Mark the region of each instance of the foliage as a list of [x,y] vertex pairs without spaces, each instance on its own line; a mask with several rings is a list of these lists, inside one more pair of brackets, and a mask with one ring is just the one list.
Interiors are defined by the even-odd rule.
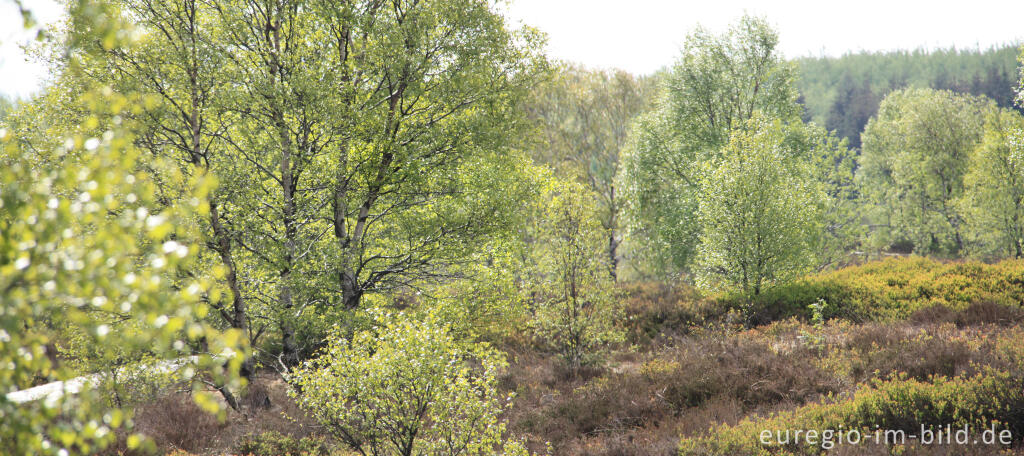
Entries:
[[550,168],[530,163],[528,159],[520,164],[515,171],[509,170],[509,174],[516,173],[516,194],[504,195],[507,199],[504,224],[517,228],[514,232],[496,233],[471,252],[467,252],[458,265],[454,265],[449,271],[459,279],[402,290],[387,297],[393,307],[399,309],[410,307],[413,312],[432,313],[449,325],[453,336],[459,339],[497,342],[514,339],[523,340],[529,337],[528,324],[532,317],[528,304],[530,298],[524,290],[532,284],[531,256],[539,241],[533,228],[546,197],[545,188],[558,180]]
[[580,185],[551,183],[541,198],[542,209],[535,219],[533,230],[537,243],[531,253],[531,264],[534,270],[533,283],[526,289],[533,299],[534,315],[531,323],[538,336],[553,347],[574,373],[581,367],[594,362],[598,351],[608,343],[622,340],[623,332],[616,325],[621,313],[614,291],[614,283],[608,272],[608,258],[601,254],[605,238],[604,231],[594,216],[593,200]]
[[719,159],[707,164],[702,183],[697,215],[701,230],[695,266],[698,285],[711,290],[737,290],[755,296],[774,283],[787,281],[809,271],[815,264],[823,217],[825,194],[813,179],[813,169],[808,166],[807,154],[787,144],[786,131],[782,123],[756,118],[745,129],[735,132]]
[[[578,455],[642,454],[656,448],[655,454],[674,454],[681,438],[713,440],[718,434],[709,435],[709,425],[719,429],[718,423],[736,424],[745,418],[758,421],[807,404],[839,402],[853,397],[873,379],[888,380],[904,377],[927,383],[932,376],[970,376],[989,368],[1011,373],[1018,378],[1024,355],[1019,324],[1024,309],[980,303],[956,312],[921,312],[909,321],[860,323],[834,319],[819,326],[788,319],[749,329],[713,328],[709,323],[696,323],[686,335],[640,344],[628,352],[618,352],[614,367],[586,379],[560,377],[549,360],[520,352],[504,383],[519,393],[510,417],[510,426],[527,437],[532,448],[540,449],[549,440],[555,454]],[[800,343],[800,335],[810,332],[820,337],[822,345],[812,348]],[[909,454],[927,454],[935,448],[914,448],[908,439],[909,448],[890,448],[890,452],[905,451]],[[855,451],[887,452],[866,444]],[[755,445],[758,433],[740,436]],[[869,428],[887,421],[865,420]],[[720,454],[750,454],[742,450]],[[989,446],[978,453],[989,454]]]
[[741,128],[757,111],[765,117],[790,121],[799,119],[794,66],[784,61],[777,51],[778,36],[765,20],[746,16],[722,35],[716,36],[701,28],[687,38],[682,54],[667,76],[656,111],[638,117],[623,162],[620,187],[629,204],[630,232],[636,239],[651,246],[652,251],[662,256],[667,269],[675,271],[685,270],[693,256],[700,231],[695,222],[699,204],[697,199],[704,163],[719,157],[734,129]]
[[623,323],[628,344],[645,345],[652,341],[685,333],[700,322],[712,310],[702,306],[706,304],[714,304],[709,300],[699,299],[697,290],[685,284],[670,286],[662,282],[632,282],[621,284],[619,288],[625,316]]
[[[558,454],[627,454],[672,452],[682,434],[684,453],[819,452],[813,447],[764,448],[751,439],[764,426],[914,427],[919,424],[1003,425],[1024,433],[1021,327],[1024,316],[1024,118],[1007,108],[1007,50],[870,55],[788,62],[778,53],[779,36],[764,19],[745,16],[721,36],[700,28],[689,36],[676,64],[649,79],[564,65],[551,75],[538,31],[511,28],[499,2],[487,0],[77,0],[65,2],[69,15],[31,53],[51,66],[53,82],[37,97],[12,104],[0,97],[0,414],[0,454],[126,453],[147,444],[198,452],[226,451],[237,435],[279,429],[245,439],[237,449],[254,454],[331,454],[334,441],[345,444],[344,454],[449,455],[527,454],[526,445]],[[1019,257],[999,263],[948,263],[917,257],[893,259],[833,271],[867,240],[876,248],[944,256]],[[251,378],[268,361],[284,369],[289,396],[272,381],[244,391],[237,372]],[[26,403],[19,389],[78,376],[59,393]],[[620,272],[674,278],[657,284],[616,284]],[[230,424],[209,394],[211,387],[239,412]],[[514,369],[483,340],[496,342],[514,352]],[[301,438],[308,420],[324,435]],[[690,284],[722,294],[701,298]],[[530,404],[512,409],[515,393]]]
[[828,304],[824,318],[842,317],[856,320],[878,320],[887,321],[905,319],[917,311],[939,306],[956,311],[964,310],[972,303],[989,302],[1002,306],[1017,307],[1024,298],[1024,263],[1017,260],[1007,260],[994,264],[974,262],[946,263],[920,257],[892,258],[813,275],[771,289],[752,300],[741,295],[723,296],[719,301],[727,307],[749,307],[752,323],[762,323],[794,316],[809,318],[808,306],[823,298]]
[[[53,347],[54,328],[71,327],[94,344],[87,361],[117,368],[138,361],[145,352],[159,359],[183,357],[203,339],[206,345],[198,365],[219,369],[210,355],[237,350],[237,333],[221,334],[201,322],[208,308],[200,299],[206,285],[203,281],[179,277],[176,272],[188,263],[195,252],[187,226],[180,223],[190,211],[206,211],[203,205],[170,207],[158,212],[152,176],[132,169],[138,153],[122,130],[110,130],[100,138],[68,137],[65,148],[52,152],[63,164],[62,168],[36,166],[31,155],[5,130],[0,221],[0,275],[4,311],[0,320],[0,347],[5,365],[2,378],[5,393],[44,381],[69,379],[75,372],[55,362]],[[26,404],[14,404],[3,397],[0,404],[5,423],[0,441],[9,453],[56,453],[73,449],[86,452],[111,441],[113,429],[125,424],[123,412],[89,390]],[[106,107],[114,114],[130,108],[130,99],[108,92],[94,94],[92,108]],[[113,380],[108,375],[97,380],[104,385]],[[195,186],[204,192],[206,183]]]
[[[481,248],[459,271],[465,278],[437,288],[429,293],[412,292],[399,294],[393,299],[400,309],[409,303],[415,305],[419,312],[431,312],[450,325],[453,336],[459,339],[497,342],[504,340],[521,339],[524,335],[530,316],[527,304],[528,298],[522,290],[529,274],[526,266],[530,248],[524,236],[510,236],[497,239]],[[527,225],[526,216],[531,211],[521,210],[522,224]]]
[[814,365],[816,354],[791,343],[792,339],[765,337],[767,331],[760,328],[744,332],[708,330],[694,328],[695,333],[650,344],[644,343],[627,352],[620,352],[613,367],[589,377],[564,377],[547,359],[521,354],[504,382],[519,393],[509,424],[529,438],[532,447],[540,451],[548,441],[554,449],[549,454],[574,455],[673,454],[681,435],[706,433],[710,421],[735,421],[745,414],[813,401],[823,393],[840,391],[843,386],[828,373]]
[[1000,257],[1024,258],[1024,116],[1014,111],[1002,110],[990,115],[986,121],[984,139],[971,155],[964,180],[965,190],[961,208],[968,230],[969,250],[975,253]]
[[618,264],[623,253],[618,250],[624,240],[620,227],[623,208],[626,203],[615,181],[622,165],[620,158],[627,141],[631,125],[635,117],[648,109],[656,86],[654,77],[637,78],[623,71],[607,72],[593,71],[571,66],[561,67],[552,81],[539,87],[526,107],[531,118],[535,118],[541,126],[540,144],[534,147],[533,155],[535,163],[552,165],[559,177],[577,181],[588,188],[597,199],[596,216],[607,233],[607,248],[610,272],[614,279],[618,277]]
[[[968,336],[954,324],[946,323],[922,326],[919,322],[911,321],[905,324],[895,323],[886,324],[872,323],[862,326],[853,326],[841,321],[833,325],[832,333],[840,336],[827,345],[827,355],[820,360],[820,365],[841,377],[851,384],[856,384],[873,379],[889,379],[902,376],[923,381],[938,374],[949,377],[977,372],[980,367],[987,365],[999,368],[1007,368],[1003,354],[993,351],[991,345],[1006,337],[1020,336],[1017,331],[1002,333],[997,330],[980,332],[973,336]],[[1003,315],[1010,313],[1006,307],[995,306]],[[979,309],[969,308],[962,311],[966,313]]]
[[1018,83],[1016,91],[1016,99],[1015,99],[1017,106],[1024,107],[1024,46],[1022,44],[1020,54],[1018,57],[1018,61],[1020,64],[1020,80]]
[[331,452],[324,439],[312,436],[299,438],[292,437],[275,432],[265,432],[257,435],[248,437],[238,445],[237,451],[240,455],[253,456],[330,456]]
[[[877,430],[904,430],[908,435],[920,433],[921,426],[928,428],[949,425],[954,429],[961,429],[965,426],[978,433],[993,426],[998,430],[1009,430],[1015,435],[1024,430],[1021,425],[1024,396],[1016,376],[987,368],[983,373],[970,377],[934,377],[930,382],[903,378],[875,382],[861,388],[850,398],[831,397],[822,402],[779,413],[767,418],[747,418],[734,426],[722,425],[713,428],[706,438],[685,439],[681,442],[680,455],[783,454],[818,454],[838,444],[840,428],[846,432],[853,430],[873,436]],[[759,440],[762,430],[781,431],[796,430],[831,430],[831,436],[819,435],[814,444],[762,445]]]
[[964,250],[964,234],[963,217],[957,209],[957,200],[962,197],[964,190],[963,178],[968,166],[968,156],[982,139],[985,116],[993,111],[994,104],[989,100],[928,89],[909,89],[890,93],[882,103],[877,117],[868,123],[863,136],[863,151],[859,176],[866,201],[873,206],[872,222],[878,229],[874,234],[877,247],[903,242],[911,243],[914,253],[958,255]]
[[856,160],[856,153],[848,148],[845,140],[839,139],[832,133],[813,123],[803,124],[794,123],[787,126],[787,144],[795,153],[802,154],[810,167],[810,179],[823,191],[821,223],[818,233],[819,238],[814,265],[818,271],[841,265],[851,251],[857,247],[864,234],[862,201],[856,179],[856,171],[859,165]]
[[983,49],[947,49],[849,53],[839,57],[804,57],[796,59],[800,74],[799,85],[802,103],[806,110],[805,117],[836,132],[837,136],[848,139],[852,148],[861,148],[861,134],[870,118],[877,114],[880,101],[892,91],[908,88],[930,88],[987,97],[1003,108],[1014,108],[1013,88],[1017,79],[1017,46],[1004,45]]
[[[275,336],[268,346],[279,347],[288,363],[316,347],[300,346],[304,334],[320,332],[319,316],[337,317],[361,308],[363,295],[431,286],[461,276],[461,268],[482,247],[511,230],[511,212],[527,190],[519,184],[526,157],[517,151],[525,124],[517,104],[545,69],[537,32],[510,29],[493,4],[480,1],[326,2],[307,0],[223,0],[181,3],[165,0],[117,0],[112,15],[138,22],[139,45],[96,54],[84,63],[81,77],[149,95],[153,105],[129,118],[142,146],[154,156],[174,159],[186,174],[216,176],[222,185],[207,198],[212,211],[195,221],[204,236],[201,268],[225,268],[223,299],[213,303],[223,324],[246,332],[253,342],[266,333]],[[171,200],[184,190],[169,184],[162,189]]]
[[[57,146],[30,143],[19,132],[0,128],[0,207],[0,302],[0,362],[6,366],[0,374],[0,415],[4,416],[0,437],[0,449],[9,454],[46,454],[89,453],[114,441],[113,430],[129,424],[127,410],[109,400],[116,378],[111,375],[93,376],[79,390],[65,383],[66,391],[25,403],[13,403],[7,393],[49,381],[68,380],[79,374],[58,359],[54,344],[61,344],[62,331],[72,331],[92,345],[88,351],[74,351],[75,360],[116,373],[145,367],[138,364],[142,359],[175,360],[197,403],[208,411],[217,411],[219,405],[198,388],[208,379],[226,387],[238,387],[231,372],[237,372],[240,355],[244,354],[238,332],[220,332],[202,321],[209,309],[202,299],[209,289],[208,280],[182,275],[196,257],[195,235],[184,221],[209,209],[201,201],[212,185],[211,180],[177,175],[167,165],[154,161],[149,173],[134,166],[142,154],[134,145],[134,138],[116,121],[142,109],[134,93],[116,93],[108,88],[88,87],[76,101],[86,115]],[[85,52],[78,44],[83,40],[95,40],[109,50],[125,37],[123,24],[110,20],[103,5],[71,2],[71,27],[84,30],[68,41],[72,65]],[[162,172],[164,177],[189,182],[193,197],[175,206],[160,204],[156,175]],[[143,440],[137,434],[128,439],[129,446],[137,447]]]
[[809,305],[810,317],[810,322],[813,328],[813,331],[804,331],[798,337],[804,345],[815,350],[819,350],[823,348],[825,340],[821,333],[825,323],[825,319],[828,303],[823,299],[819,298],[816,302]]
[[498,420],[506,405],[496,388],[496,374],[505,364],[493,351],[481,345],[461,343],[453,339],[444,325],[432,317],[420,322],[401,315],[394,317],[383,315],[384,320],[372,330],[359,332],[348,341],[336,334],[321,356],[305,363],[286,377],[294,389],[291,394],[329,432],[357,452],[385,455],[489,455],[501,451],[511,454],[521,454],[523,450],[516,441],[505,441],[505,425]]
[[0,121],[3,121],[9,114],[12,111],[16,108],[17,102],[12,100],[8,97],[4,95],[0,95]]

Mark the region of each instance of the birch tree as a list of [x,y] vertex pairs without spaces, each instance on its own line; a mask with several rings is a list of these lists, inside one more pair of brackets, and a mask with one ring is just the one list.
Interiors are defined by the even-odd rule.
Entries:
[[685,270],[690,263],[700,235],[697,222],[698,198],[703,162],[718,158],[734,129],[745,127],[745,122],[757,113],[787,121],[799,120],[801,108],[796,102],[795,67],[783,59],[778,50],[778,35],[763,19],[746,16],[719,36],[701,28],[687,37],[682,54],[669,72],[655,111],[640,117],[635,126],[623,167],[621,188],[626,196],[632,236],[642,239],[663,255],[663,263],[671,270]]
[[982,139],[985,115],[995,109],[991,100],[929,89],[908,89],[890,93],[881,104],[878,115],[869,122],[863,135],[862,168],[859,175],[866,200],[873,205],[872,222],[880,228],[875,234],[882,245],[903,242],[909,243],[915,252],[954,255],[961,253],[965,246],[963,217],[957,206],[957,200],[962,197],[969,156]]

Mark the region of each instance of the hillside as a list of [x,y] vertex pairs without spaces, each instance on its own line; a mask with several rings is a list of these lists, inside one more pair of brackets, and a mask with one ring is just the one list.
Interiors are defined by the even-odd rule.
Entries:
[[[548,55],[543,32],[510,21],[498,3],[480,0],[319,1],[315,0],[70,0],[62,4],[68,19],[39,35],[32,52],[52,70],[47,85],[31,98],[0,106],[0,366],[0,455],[209,456],[638,456],[1024,454],[1024,115],[1010,103],[1024,100],[1012,49],[887,53],[792,61],[782,54],[780,32],[764,17],[745,14],[723,31],[694,27],[671,65],[655,77],[592,69]],[[26,28],[33,15],[19,5]]]
[[[908,258],[879,261],[803,278],[788,289],[789,303],[772,298],[753,302],[730,296],[700,297],[687,287],[638,282],[619,287],[627,312],[628,339],[608,352],[608,362],[573,375],[533,341],[512,336],[500,342],[510,354],[510,365],[501,375],[500,388],[517,395],[508,414],[510,432],[525,438],[531,451],[556,455],[675,455],[681,447],[684,454],[725,455],[744,454],[818,454],[805,445],[760,445],[754,440],[762,429],[829,429],[841,425],[870,434],[876,426],[913,435],[924,425],[941,423],[981,430],[994,426],[1017,435],[1024,431],[1024,394],[1018,384],[1024,372],[1023,326],[1024,261],[1008,261],[993,265]],[[172,394],[140,406],[136,425],[152,434],[160,446],[205,455],[229,453],[268,456],[284,454],[343,455],[329,450],[334,438],[312,422],[285,393],[285,385],[271,372],[265,372],[242,399],[244,415],[231,412],[223,425],[212,422],[184,396]],[[869,303],[884,303],[885,312],[856,314],[837,310],[859,308]],[[933,454],[934,448],[908,440],[905,454]],[[887,445],[865,444],[853,454],[889,454]],[[986,454],[1003,445],[973,445],[956,454]],[[809,306],[824,288],[832,290],[820,312]],[[803,309],[794,316],[762,319],[780,308]],[[1019,448],[1004,454],[1024,454]]]
[[860,134],[868,120],[877,112],[879,103],[891,91],[909,86],[934,88],[991,97],[1001,107],[1014,107],[1014,85],[1019,77],[1017,57],[1019,53],[1019,45],[1007,45],[983,50],[959,49],[853,53],[838,57],[809,57],[796,59],[800,71],[799,88],[808,118],[849,139],[851,147],[860,147]]

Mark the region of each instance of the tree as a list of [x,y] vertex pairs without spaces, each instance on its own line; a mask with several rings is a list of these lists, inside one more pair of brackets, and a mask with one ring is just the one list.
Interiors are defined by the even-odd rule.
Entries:
[[1016,92],[1016,102],[1019,107],[1024,108],[1024,45],[1021,45],[1021,52],[1019,58],[1018,56],[1018,61],[1021,65],[1020,74],[1020,80]]
[[803,57],[794,60],[800,67],[800,78],[798,83],[807,114],[806,119],[835,130],[840,138],[846,137],[852,147],[860,148],[860,136],[869,119],[876,115],[881,98],[889,92],[909,87],[927,87],[992,98],[1002,108],[1014,108],[1014,87],[1016,81],[1018,45],[998,45],[987,49],[970,48],[928,49],[849,53],[838,57]]
[[839,137],[848,138],[852,147],[860,148],[860,135],[869,119],[877,112],[881,98],[872,90],[869,81],[865,80],[858,86],[849,75],[844,75],[837,89],[837,93],[828,114],[825,125],[830,130],[834,130]]
[[[88,338],[97,357],[114,352],[127,359],[99,358],[125,366],[145,355],[162,361],[195,355],[188,368],[212,374],[220,386],[237,387],[230,374],[238,369],[241,356],[222,356],[243,353],[238,332],[221,333],[202,321],[208,307],[201,300],[208,283],[181,275],[195,256],[194,234],[188,230],[190,213],[208,210],[201,202],[208,184],[196,183],[195,203],[168,207],[159,204],[153,175],[133,168],[139,154],[124,130],[112,128],[99,137],[68,136],[63,147],[49,158],[60,161],[56,166],[43,162],[11,132],[0,127],[0,142],[4,151],[0,159],[0,300],[0,361],[6,366],[0,373],[0,412],[4,424],[0,429],[0,446],[5,454],[48,454],[89,453],[111,442],[115,428],[127,425],[125,410],[102,395],[116,379],[101,375],[75,395],[73,390],[32,403],[13,403],[5,394],[44,381],[67,380],[77,374],[57,359],[53,344],[62,331],[74,330]],[[88,92],[88,105],[96,115],[85,122],[96,124],[100,115],[122,114],[132,106],[129,98],[119,94],[100,90]],[[73,21],[96,20],[90,11],[73,10]],[[195,388],[196,399],[216,410],[216,404]],[[201,375],[184,376],[193,388],[200,386]],[[97,36],[116,36],[116,25]],[[138,435],[128,440],[136,447]]]
[[786,127],[780,122],[754,117],[746,128],[735,132],[719,159],[707,162],[705,176],[702,181],[698,214],[702,235],[697,249],[696,272],[698,284],[710,289],[737,289],[748,295],[759,295],[767,285],[784,281],[810,271],[816,265],[818,249],[822,236],[826,196],[821,185],[815,178],[815,171],[809,152],[795,147],[787,138]]
[[982,138],[984,117],[995,108],[991,100],[929,89],[906,89],[889,94],[881,104],[878,115],[870,121],[863,135],[862,168],[860,174],[863,192],[868,202],[874,205],[873,223],[884,227],[879,232],[882,243],[909,242],[915,252],[956,255],[964,249],[963,219],[955,204],[964,192],[963,176],[967,169],[969,155]]
[[17,103],[8,97],[4,95],[0,95],[0,121],[3,121],[8,114],[15,109]]
[[681,270],[688,266],[699,237],[696,221],[697,201],[703,162],[717,158],[735,128],[742,128],[755,113],[787,121],[799,119],[794,67],[777,53],[778,37],[765,20],[746,16],[722,35],[713,35],[701,28],[687,38],[682,55],[668,74],[661,99],[655,112],[641,116],[634,127],[631,144],[624,159],[621,188],[630,204],[630,231],[655,246],[652,250],[662,252],[670,269]]
[[585,364],[594,362],[598,351],[607,343],[621,340],[623,334],[616,324],[621,312],[614,295],[613,281],[607,273],[608,258],[601,254],[605,232],[595,218],[591,197],[579,184],[551,182],[540,200],[542,207],[533,229],[535,243],[531,260],[534,271],[529,292],[533,296],[534,316],[533,326],[536,333],[560,355],[574,374]]
[[378,315],[381,320],[373,329],[357,333],[350,341],[335,334],[321,356],[307,362],[286,377],[293,388],[289,393],[328,431],[359,454],[386,455],[442,455],[447,456],[509,454],[527,454],[520,443],[513,440],[505,441],[505,425],[498,420],[508,401],[497,392],[497,371],[505,365],[494,351],[481,345],[461,343],[452,338],[445,326],[429,315],[424,322],[400,314],[396,316]]
[[[136,135],[135,145],[152,156],[176,161],[180,170],[190,176],[207,176],[218,179],[218,188],[205,194],[209,211],[193,220],[204,237],[193,275],[208,276],[212,268],[223,268],[224,298],[210,301],[217,315],[229,327],[243,332],[252,344],[257,344],[267,323],[256,324],[266,312],[252,312],[249,301],[258,294],[251,261],[247,262],[238,237],[245,228],[235,219],[241,219],[239,200],[256,198],[238,176],[248,173],[240,168],[237,154],[231,153],[228,133],[238,119],[228,114],[223,98],[228,80],[227,61],[219,48],[223,32],[217,32],[216,12],[207,2],[148,0],[126,0],[114,4],[132,17],[140,38],[130,45],[105,48],[89,41],[95,51],[74,76],[85,80],[111,85],[121,91],[147,94],[153,98],[147,108],[128,116],[129,125]],[[167,201],[190,198],[191,189],[176,187],[172,181],[164,180],[161,191]],[[254,360],[250,359],[243,363],[243,375],[248,376],[255,372]]]
[[94,61],[88,74],[105,83],[134,87],[155,96],[159,103],[137,118],[140,144],[160,156],[175,156],[190,173],[211,173],[223,183],[215,196],[218,219],[203,220],[210,264],[229,270],[225,284],[231,298],[216,304],[228,325],[247,329],[254,340],[268,324],[253,328],[256,319],[269,319],[278,327],[284,360],[295,363],[302,348],[296,338],[306,314],[355,311],[365,293],[383,293],[457,277],[459,266],[492,236],[509,229],[510,202],[524,189],[516,182],[524,157],[515,151],[523,125],[517,104],[545,66],[532,31],[512,32],[487,1],[330,2],[317,0],[223,0],[179,3],[167,0],[122,0],[115,3],[140,24],[145,44],[137,50],[115,50]]
[[979,253],[1024,258],[1024,117],[1015,111],[1001,110],[990,115],[986,121],[984,137],[980,145],[971,153],[964,181],[963,212],[965,220],[967,236],[970,241],[969,250]]
[[534,152],[534,162],[551,165],[567,178],[577,180],[588,188],[597,198],[598,218],[607,233],[607,249],[610,275],[617,280],[620,255],[619,249],[623,239],[620,227],[624,202],[616,181],[620,168],[622,150],[626,143],[633,119],[649,107],[654,85],[654,76],[638,79],[623,71],[605,72],[566,66],[559,71],[553,81],[539,88],[527,108],[531,117],[538,119],[543,128],[543,141]]
[[450,276],[451,267],[463,261],[469,251],[498,230],[507,229],[509,201],[519,190],[515,182],[522,157],[512,152],[522,125],[516,105],[537,77],[544,62],[536,52],[537,36],[528,30],[517,34],[506,29],[504,19],[484,1],[462,0],[343,4],[325,3],[319,15],[334,18],[326,29],[333,47],[329,50],[342,88],[338,106],[350,114],[329,129],[339,140],[332,146],[329,218],[334,236],[329,271],[344,308],[355,308],[364,293],[394,290],[427,279],[442,280]]
[[802,156],[810,170],[809,178],[815,182],[823,192],[820,237],[814,253],[816,271],[840,266],[849,253],[856,248],[862,239],[866,228],[863,224],[864,213],[855,174],[857,168],[856,153],[848,147],[846,139],[840,139],[835,132],[831,132],[813,123],[793,122],[785,125],[786,139],[784,146],[790,149],[792,153]]

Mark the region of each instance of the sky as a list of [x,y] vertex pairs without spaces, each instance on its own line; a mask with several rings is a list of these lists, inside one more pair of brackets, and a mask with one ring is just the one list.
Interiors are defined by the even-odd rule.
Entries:
[[[676,0],[512,0],[511,4],[502,8],[513,23],[536,27],[548,35],[548,53],[553,57],[577,62],[594,69],[618,68],[637,74],[648,74],[674,61],[687,34],[699,24],[713,31],[722,31],[746,12],[765,17],[780,32],[781,50],[787,58],[818,55],[838,56],[847,52],[949,47],[972,48],[1024,42],[1024,0],[973,0],[969,1],[927,0],[759,0]],[[22,32],[20,18],[11,0],[0,0],[0,94],[25,97],[38,89],[46,78],[45,68],[27,61],[19,46],[31,40],[32,32]],[[59,20],[61,10],[53,0],[22,0],[43,23]]]
[[927,48],[981,48],[1024,41],[1024,0],[974,0],[968,1],[930,0],[789,0],[676,0],[635,0],[621,1],[599,0],[515,0],[508,8],[512,20],[538,28],[548,34],[548,55],[581,63],[593,68],[618,68],[637,74],[651,73],[674,62],[687,34],[699,24],[715,32],[724,31],[746,12],[766,18],[779,31],[781,52],[788,58],[825,55],[838,56],[848,52]]
[[[46,68],[29,60],[21,47],[33,42],[38,27],[26,31],[19,11],[12,0],[0,0],[0,94],[10,97],[26,97],[40,88],[47,75]],[[58,3],[52,0],[22,0],[23,4],[31,11],[40,25],[59,21],[62,15],[62,10]]]

